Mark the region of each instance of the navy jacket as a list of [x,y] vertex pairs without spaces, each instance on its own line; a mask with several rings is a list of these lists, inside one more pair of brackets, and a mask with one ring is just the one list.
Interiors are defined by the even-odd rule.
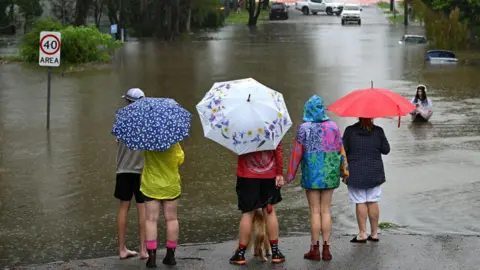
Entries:
[[386,155],[390,152],[390,146],[388,141],[382,128],[375,125],[371,131],[361,128],[359,122],[346,128],[343,137],[344,146],[346,153],[350,175],[347,181],[347,185],[355,188],[366,189],[373,188],[382,184],[386,181],[384,167],[381,154]]

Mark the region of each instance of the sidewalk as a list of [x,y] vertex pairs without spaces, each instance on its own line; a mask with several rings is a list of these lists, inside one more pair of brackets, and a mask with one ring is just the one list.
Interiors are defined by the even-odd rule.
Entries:
[[[230,266],[228,261],[237,242],[183,246],[177,248],[177,265],[174,269],[206,269],[210,270],[223,269],[331,269],[339,270],[372,269],[386,270],[391,269],[406,269],[410,270],[423,269],[453,269],[472,270],[477,269],[480,264],[480,237],[470,236],[440,236],[382,235],[380,243],[353,244],[348,241],[354,236],[344,236],[332,238],[332,248],[333,260],[329,262],[312,262],[303,259],[303,253],[307,251],[310,243],[309,236],[288,237],[280,239],[280,248],[287,258],[286,263],[279,265],[273,265],[269,262],[261,263],[248,252],[248,258],[247,266]],[[24,269],[115,269],[121,270],[126,269],[145,269],[145,262],[135,258],[121,261],[116,257],[101,258],[73,261],[68,263],[60,262],[43,265],[32,266]],[[173,269],[165,267],[160,263],[165,251],[159,249],[157,263],[159,269]]]

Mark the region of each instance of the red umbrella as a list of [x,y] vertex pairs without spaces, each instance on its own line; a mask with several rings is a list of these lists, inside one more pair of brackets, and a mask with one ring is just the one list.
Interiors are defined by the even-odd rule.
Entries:
[[406,115],[416,109],[415,106],[402,96],[386,89],[374,88],[370,88],[368,89],[364,89],[356,90],[345,96],[329,106],[327,110],[335,113],[340,116],[345,117],[377,118],[399,116],[399,121],[398,126],[400,126],[400,117]]

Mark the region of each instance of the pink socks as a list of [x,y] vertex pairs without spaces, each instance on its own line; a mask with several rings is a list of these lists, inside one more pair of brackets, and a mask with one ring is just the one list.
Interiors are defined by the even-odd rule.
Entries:
[[168,248],[170,248],[175,249],[177,246],[177,242],[175,241],[167,241],[166,246]]
[[157,248],[157,241],[155,240],[147,240],[146,243],[146,248],[149,250],[156,250]]
[[[155,240],[147,240],[146,243],[146,248],[149,250],[156,250],[157,248],[157,241]],[[166,243],[166,247],[175,249],[177,246],[177,241],[167,241]]]

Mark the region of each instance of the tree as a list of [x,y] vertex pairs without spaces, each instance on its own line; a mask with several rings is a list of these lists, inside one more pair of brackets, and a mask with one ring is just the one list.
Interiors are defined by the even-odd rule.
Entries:
[[50,2],[51,7],[51,11],[54,16],[55,17],[64,24],[73,24],[74,20],[75,12],[75,0],[49,0]]
[[265,0],[259,0],[258,4],[256,6],[255,3],[257,1],[253,0],[249,0],[248,3],[248,7],[247,9],[249,13],[249,17],[248,26],[256,26],[258,19],[259,16],[262,10],[263,5]]
[[[86,24],[88,13],[92,5],[93,1],[94,0],[78,0],[76,1],[75,10],[75,14],[74,25],[77,26],[82,26],[86,25]],[[122,1],[124,0],[119,0]]]
[[28,32],[27,31],[27,28],[32,24],[34,20],[42,15],[43,11],[43,9],[39,1],[40,0],[16,0],[17,5],[19,6],[20,12],[23,15],[24,19],[24,33]]

